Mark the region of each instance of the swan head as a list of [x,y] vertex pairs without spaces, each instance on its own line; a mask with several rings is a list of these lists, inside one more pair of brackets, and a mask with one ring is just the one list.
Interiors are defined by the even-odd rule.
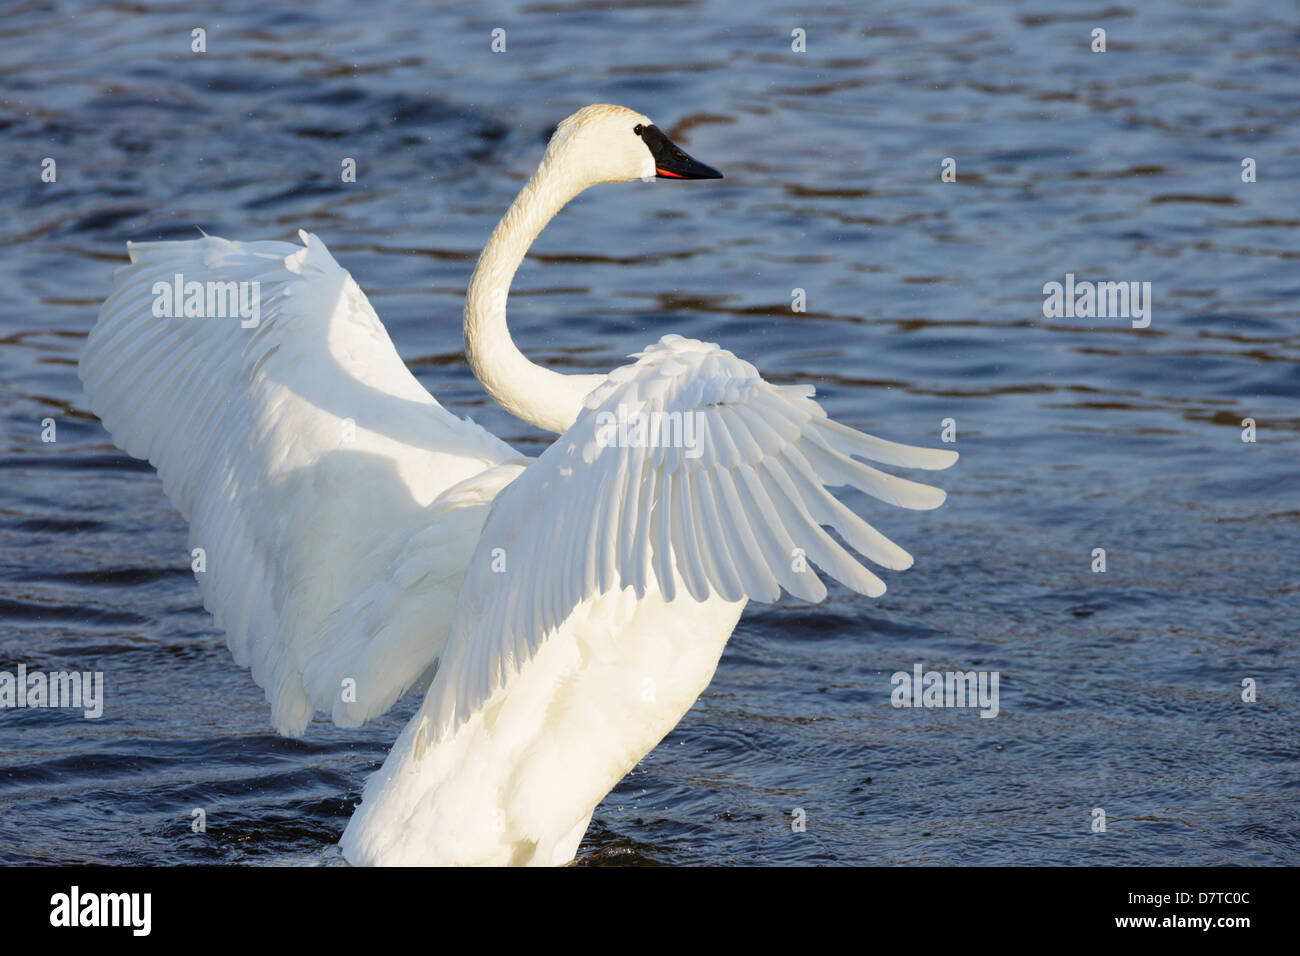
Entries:
[[669,140],[647,116],[621,106],[603,104],[586,107],[567,117],[556,129],[547,147],[545,163],[563,168],[566,174],[587,186],[603,183],[625,182],[640,179],[704,179],[723,178],[720,172],[692,158]]

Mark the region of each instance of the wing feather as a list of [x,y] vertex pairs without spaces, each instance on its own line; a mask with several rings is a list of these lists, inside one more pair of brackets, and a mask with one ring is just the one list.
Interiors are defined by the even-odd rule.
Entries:
[[[754,600],[773,602],[779,598],[780,586],[771,568],[772,554],[762,552],[755,537],[753,526],[764,524],[765,516],[745,509],[742,505],[730,471],[718,468],[712,475],[716,498],[720,504],[720,513],[726,517],[731,534],[729,549],[741,580],[742,595]],[[728,541],[724,532],[723,543]]]
[[[131,263],[118,271],[78,367],[93,410],[126,453],[152,461],[173,504],[190,523],[189,547],[203,549],[207,568],[197,575],[204,603],[223,629],[233,655],[266,691],[277,730],[299,735],[316,710],[349,727],[375,715],[425,678],[450,625],[452,604],[493,495],[520,471],[519,456],[497,438],[443,409],[410,374],[360,289],[317,238],[302,233],[303,245],[280,242],[236,243],[217,238],[129,245]],[[178,273],[185,282],[259,282],[260,322],[246,329],[239,317],[158,317],[156,284],[169,288]],[[357,700],[342,700],[340,683],[350,677],[357,682]],[[388,578],[395,566],[407,572],[399,589]],[[345,441],[342,426],[351,419],[356,434]],[[432,526],[445,537],[425,537]],[[558,615],[566,600],[549,605]]]
[[899,507],[915,510],[928,510],[939,507],[947,496],[943,490],[884,473],[870,466],[847,457],[828,445],[819,436],[810,441],[802,444],[802,449],[826,484],[831,486],[846,485],[854,487],[881,500]]
[[653,507],[658,491],[659,474],[648,462],[643,469],[641,505],[638,509],[635,530],[630,538],[631,548],[626,560],[632,574],[631,584],[638,598],[645,597],[649,581],[650,531]]
[[767,519],[754,524],[755,533],[761,540],[769,564],[781,587],[794,596],[816,604],[826,597],[825,587],[812,569],[797,572],[794,567],[797,546],[791,537],[789,528],[799,529],[807,522],[807,513],[796,513],[793,509],[783,512],[778,508],[762,485],[761,472],[742,469],[739,489],[755,512],[764,514]]
[[[826,596],[826,587],[808,562],[803,562],[802,570],[794,572],[797,549],[807,556],[807,549],[799,541],[806,541],[805,527],[814,521],[796,496],[792,497],[789,479],[780,468],[771,467],[759,472],[759,478],[772,506],[782,516],[789,540],[787,555],[791,571],[798,575],[798,588],[787,588],[789,592],[808,601],[819,602]],[[780,484],[781,479],[785,480],[785,486]]]
[[710,593],[710,584],[705,572],[705,560],[701,553],[700,542],[698,538],[699,528],[692,513],[693,509],[689,477],[685,470],[679,470],[673,474],[673,542],[677,572],[681,577],[688,593],[697,601],[705,601]]
[[796,445],[784,450],[783,459],[791,465],[783,473],[791,480],[809,513],[817,524],[837,527],[852,547],[880,566],[893,570],[905,570],[914,563],[911,555],[864,521],[829,493]]
[[671,601],[676,598],[676,576],[673,572],[673,563],[672,498],[674,483],[673,473],[663,473],[659,480],[659,493],[654,506],[654,538],[651,545],[652,549],[656,584],[666,600]]
[[744,593],[742,584],[727,545],[727,530],[719,520],[716,500],[710,474],[706,469],[698,469],[690,475],[689,489],[696,534],[706,579],[712,587],[724,600],[733,601],[740,600]]
[[[617,588],[642,598],[653,581],[666,600],[775,601],[783,590],[809,601],[821,601],[827,589],[811,564],[860,594],[876,597],[886,585],[833,536],[831,530],[868,559],[891,570],[910,566],[912,558],[831,494],[828,487],[849,485],[888,503],[912,509],[934,508],[944,500],[943,491],[880,471],[857,458],[910,467],[942,468],[957,459],[952,452],[914,448],[866,435],[829,420],[806,386],[774,386],[762,380],[753,366],[708,343],[668,335],[612,374],[589,395],[574,425],[495,500],[483,535],[514,551],[535,555],[527,574],[510,582],[531,592],[495,600],[492,613],[481,613],[490,584],[476,558],[461,589],[444,659],[425,705],[439,735],[480,707],[579,606]],[[631,413],[651,416],[649,428],[634,432],[650,442],[614,440],[600,422]],[[800,553],[811,565],[800,570]]]

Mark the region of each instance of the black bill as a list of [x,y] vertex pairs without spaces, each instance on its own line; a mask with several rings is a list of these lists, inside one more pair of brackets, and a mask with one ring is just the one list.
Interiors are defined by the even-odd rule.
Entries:
[[692,158],[673,143],[656,125],[638,126],[637,130],[653,156],[657,177],[675,179],[708,179],[723,178],[722,173],[711,167]]

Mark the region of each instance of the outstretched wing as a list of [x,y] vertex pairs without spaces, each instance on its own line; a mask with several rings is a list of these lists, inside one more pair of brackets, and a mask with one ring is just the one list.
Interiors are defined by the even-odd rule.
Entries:
[[[93,409],[122,449],[155,465],[170,499],[191,524],[190,547],[203,549],[199,588],[236,658],[265,690],[281,733],[301,734],[315,708],[353,724],[385,708],[427,671],[449,622],[448,607],[486,514],[485,504],[458,519],[429,506],[445,489],[519,455],[489,433],[443,409],[409,372],[359,287],[316,237],[300,232],[304,246],[281,242],[237,243],[209,236],[195,241],[134,244],[88,339],[79,370]],[[364,703],[339,709],[341,675],[356,677]],[[447,540],[421,541],[434,521],[446,521]]]
[[[827,486],[849,485],[900,508],[932,509],[944,502],[944,491],[879,471],[856,458],[911,468],[943,469],[957,460],[956,452],[909,447],[867,435],[828,419],[809,386],[775,386],[764,381],[753,366],[715,345],[668,335],[590,394],[575,424],[496,499],[464,582],[448,642],[427,706],[439,734],[477,709],[581,603],[614,589],[657,587],[671,602],[681,586],[693,599],[776,601],[782,589],[815,603],[826,595],[825,587],[806,559],[855,591],[876,597],[886,585],[823,529],[830,526],[856,551],[886,569],[907,569],[913,558],[829,494]],[[509,574],[494,573],[503,557]]]

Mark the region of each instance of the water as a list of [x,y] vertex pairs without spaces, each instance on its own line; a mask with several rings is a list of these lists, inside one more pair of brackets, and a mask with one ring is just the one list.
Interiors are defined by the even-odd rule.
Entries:
[[[416,702],[357,732],[316,723],[302,742],[274,736],[261,692],[231,660],[189,574],[183,525],[149,468],[118,453],[89,411],[73,366],[128,238],[290,238],[299,226],[318,233],[366,291],[416,375],[446,404],[535,455],[546,438],[489,404],[461,360],[460,306],[474,258],[560,118],[591,101],[636,107],[727,177],[722,183],[606,186],[582,196],[545,233],[517,279],[511,316],[517,338],[532,357],[568,371],[606,369],[669,330],[725,344],[778,382],[811,381],[833,416],[895,439],[936,445],[942,419],[955,419],[961,463],[939,477],[952,496],[937,513],[902,513],[851,500],[919,559],[878,601],[835,588],[823,606],[752,606],[732,638],[712,685],[675,731],[600,805],[579,855],[587,863],[1297,863],[1297,545],[1300,437],[1297,230],[1300,226],[1300,33],[1292,8],[1271,3],[842,3],[793,12],[783,4],[534,2],[432,7],[336,3],[213,5],[213,14],[150,3],[9,3],[1,23],[0,394],[4,450],[0,526],[0,668],[103,670],[108,698],[103,719],[43,710],[0,711],[0,860],[132,863],[327,862],[362,787]],[[1000,672],[1001,712],[891,708],[889,675],[915,665]],[[1110,319],[1043,318],[1043,283],[1081,278],[1152,282],[1151,327]],[[358,183],[338,182],[344,156],[358,159]],[[208,53],[189,53],[192,27],[206,27]],[[1092,28],[1108,30],[1108,53],[1089,52]],[[39,182],[43,157],[57,160],[57,184]],[[939,182],[942,158],[956,158],[958,182]],[[192,808],[206,808],[207,834],[190,832]],[[488,51],[496,26],[507,29],[507,53]],[[1108,833],[1090,832],[1092,809],[1106,810]],[[1258,702],[1240,701],[1242,679],[1258,681]],[[807,53],[790,51],[792,28],[806,29]],[[1257,160],[1258,182],[1242,183],[1242,158]],[[57,443],[40,441],[43,418],[57,420]],[[807,312],[791,313],[792,289],[806,290]],[[1092,549],[1106,549],[1107,572],[1091,572]],[[1258,442],[1242,443],[1245,417],[1257,421]]]

